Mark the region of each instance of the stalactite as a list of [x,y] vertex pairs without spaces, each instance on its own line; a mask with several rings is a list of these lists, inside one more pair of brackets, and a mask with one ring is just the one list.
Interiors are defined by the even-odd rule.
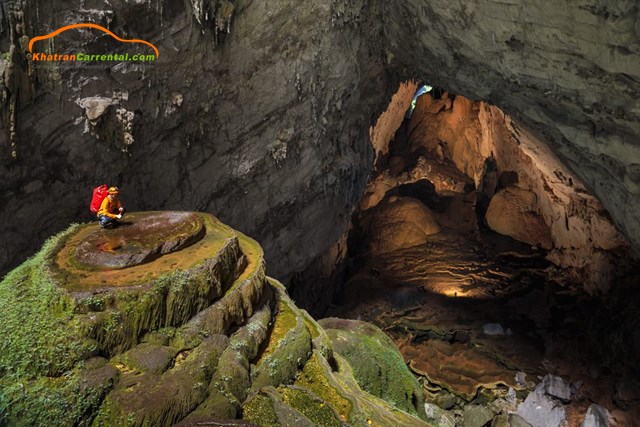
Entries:
[[[25,25],[24,1],[4,3],[0,8],[0,32],[8,31],[9,41],[9,50],[0,64],[0,87],[2,106],[0,113],[0,120],[6,127],[9,158],[14,161],[18,160],[19,154],[19,141],[17,129],[18,112],[33,99],[35,92],[35,71],[31,62],[27,59],[26,52],[28,38],[25,33],[26,23]],[[22,65],[26,63],[26,67]]]
[[204,32],[206,27],[210,25],[214,33],[214,40],[216,45],[220,43],[224,34],[229,34],[231,30],[231,24],[235,10],[234,3],[228,0],[191,0],[194,16]]

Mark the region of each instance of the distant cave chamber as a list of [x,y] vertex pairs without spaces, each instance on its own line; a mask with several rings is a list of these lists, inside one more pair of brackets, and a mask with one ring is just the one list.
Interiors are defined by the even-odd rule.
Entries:
[[[476,403],[482,389],[497,399],[506,387],[518,387],[514,380],[520,370],[531,378],[552,373],[585,383],[582,398],[601,403],[612,399],[624,378],[639,374],[633,363],[633,349],[640,349],[640,336],[632,329],[639,316],[627,300],[640,297],[631,287],[635,276],[633,252],[601,204],[566,166],[553,154],[547,143],[496,107],[480,101],[473,101],[436,88],[414,99],[418,85],[404,82],[369,132],[376,156],[369,183],[353,214],[349,231],[326,253],[292,283],[291,294],[316,317],[329,316],[363,319],[379,326],[392,336],[415,373],[422,377],[428,400],[441,401],[448,392],[467,402]],[[614,345],[613,330],[623,330],[632,338],[627,346]],[[470,366],[468,375],[458,378],[453,366]],[[629,410],[628,404],[620,400],[608,410]],[[640,396],[640,386],[624,384],[633,396]],[[577,403],[566,408],[569,414],[585,410]],[[595,385],[598,377],[607,384],[604,391]]]
[[[465,237],[468,247],[487,246],[507,253],[510,247],[526,250],[519,258],[553,271],[554,280],[570,288],[581,288],[591,295],[606,294],[618,278],[629,272],[635,256],[623,235],[618,231],[601,203],[591,195],[588,189],[553,153],[547,143],[496,107],[486,103],[450,94],[445,90],[408,82],[402,84],[370,131],[371,143],[375,152],[375,160],[367,187],[352,217],[350,230],[309,270],[334,282],[341,279],[335,274],[346,266],[352,269],[359,260],[421,245],[444,236]],[[308,298],[323,298],[312,292]],[[503,255],[513,260],[516,254]],[[461,288],[459,294],[468,294]]]

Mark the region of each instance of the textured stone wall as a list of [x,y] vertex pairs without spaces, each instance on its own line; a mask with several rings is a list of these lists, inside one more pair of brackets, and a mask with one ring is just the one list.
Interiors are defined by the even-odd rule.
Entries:
[[583,180],[589,189],[600,199],[615,221],[636,247],[640,247],[640,174],[640,8],[635,0],[602,1],[593,0],[565,3],[548,0],[533,2],[518,0],[499,1],[489,0],[426,1],[410,0],[390,2],[385,13],[385,46],[391,66],[403,77],[414,76],[475,100],[484,100],[501,108],[550,144],[556,155]]
[[[429,153],[437,159],[439,153],[474,182],[480,192],[478,205],[483,214],[487,207],[486,218],[490,228],[524,242],[550,250],[549,259],[564,269],[570,281],[581,284],[589,292],[607,291],[623,270],[616,262],[628,258],[628,244],[612,223],[601,203],[588,192],[581,180],[563,165],[544,142],[515,122],[496,107],[482,102],[473,102],[461,96],[452,97],[444,93],[439,100],[428,94],[419,99],[409,125],[409,143],[411,156],[420,157],[419,153]],[[437,187],[442,185],[434,171],[437,167],[419,159],[416,168],[400,178],[390,179],[386,175],[378,176],[368,189],[362,204],[377,202],[392,186],[426,178],[432,180]],[[496,195],[496,188],[503,188]]]
[[[0,171],[0,272],[4,272],[36,249],[44,238],[73,222],[90,220],[88,205],[92,188],[104,182],[121,187],[121,199],[129,210],[187,209],[207,211],[262,241],[272,274],[280,277],[304,267],[310,259],[327,250],[345,229],[349,211],[364,187],[373,157],[368,131],[378,103],[384,104],[385,71],[370,58],[370,47],[360,29],[373,27],[358,17],[323,1],[306,2],[304,8],[296,1],[236,2],[228,24],[219,26],[218,2],[113,1],[98,12],[79,0],[39,1],[14,3],[19,12],[10,11],[2,35],[4,45],[15,44],[12,62],[4,61],[3,67],[22,79],[20,86],[4,80],[4,91],[10,101],[28,86],[36,88],[36,96],[18,101],[15,156],[11,156],[8,113],[3,116],[0,146],[3,150]],[[97,22],[125,38],[143,38],[156,44],[161,55],[153,65],[50,67],[27,60],[15,29],[18,14],[24,18],[27,36],[45,34],[65,24],[81,21]],[[124,52],[134,48],[117,43],[97,30],[71,30],[55,38],[55,51],[79,49],[91,52]]]
[[[110,5],[76,0],[54,2],[14,0],[18,14],[3,2],[0,29],[2,96],[0,144],[0,271],[6,271],[38,247],[43,238],[66,227],[70,221],[89,220],[87,205],[91,188],[105,181],[123,187],[122,198],[130,209],[187,209],[208,211],[262,242],[272,274],[281,278],[300,270],[334,244],[347,228],[349,214],[364,188],[374,158],[368,131],[390,100],[399,82],[414,78],[498,106],[550,144],[555,154],[592,189],[630,240],[640,247],[640,143],[640,71],[638,6],[634,0],[610,2],[588,0],[560,5],[556,2],[410,0],[382,2],[362,1],[269,1],[110,1]],[[107,68],[59,68],[30,63],[23,52],[29,38],[77,21],[97,22],[124,37],[148,39],[159,47],[160,56],[155,64],[142,67],[132,64]],[[52,47],[126,51],[123,46],[106,37],[84,29],[57,39]]]

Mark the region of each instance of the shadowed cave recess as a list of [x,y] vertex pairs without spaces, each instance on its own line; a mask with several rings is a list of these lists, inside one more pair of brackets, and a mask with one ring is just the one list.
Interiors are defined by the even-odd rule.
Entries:
[[[0,87],[2,91],[0,117],[0,274],[5,274],[36,252],[46,238],[77,222],[90,221],[85,194],[104,182],[121,187],[121,196],[130,211],[176,210],[209,213],[260,242],[269,275],[282,281],[296,304],[315,316],[364,320],[378,326],[395,342],[425,394],[427,421],[441,425],[490,426],[517,425],[579,425],[590,420],[633,426],[640,420],[640,371],[635,360],[640,352],[640,324],[637,258],[640,245],[640,11],[636,1],[521,2],[419,0],[389,1],[284,1],[205,0],[165,1],[18,0],[0,3]],[[104,67],[35,64],[26,50],[29,38],[77,21],[98,23],[118,34],[150,40],[161,54],[155,64],[123,64]],[[49,42],[48,49],[125,50],[110,38],[83,30]],[[281,287],[267,285],[264,300],[290,304]],[[424,83],[433,87],[410,107],[415,93]]]

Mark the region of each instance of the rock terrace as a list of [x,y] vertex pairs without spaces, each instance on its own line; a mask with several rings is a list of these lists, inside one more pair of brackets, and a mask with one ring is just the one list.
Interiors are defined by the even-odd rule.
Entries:
[[131,214],[121,221],[121,225],[115,229],[98,229],[86,237],[78,246],[76,250],[76,258],[81,264],[98,267],[115,268],[129,267],[150,261],[162,255],[179,250],[201,239],[205,233],[203,221],[197,214],[184,212],[160,212],[143,215],[137,214]]

